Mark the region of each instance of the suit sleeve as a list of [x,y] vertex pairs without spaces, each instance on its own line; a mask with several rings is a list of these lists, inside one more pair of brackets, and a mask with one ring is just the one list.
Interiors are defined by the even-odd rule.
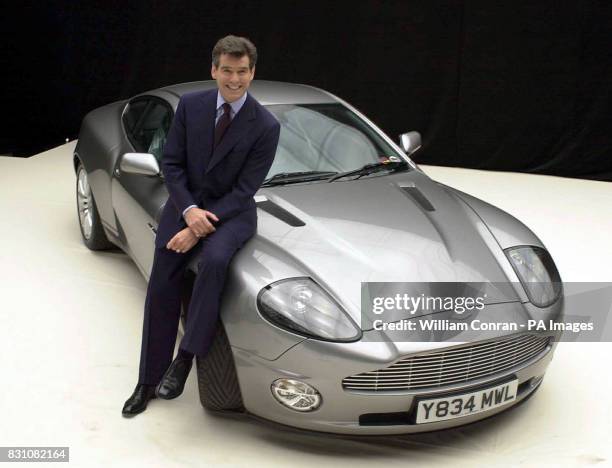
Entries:
[[220,222],[226,221],[239,213],[249,206],[249,202],[260,187],[264,180],[273,162],[279,140],[280,130],[280,125],[276,120],[257,141],[247,158],[245,165],[241,170],[231,191],[215,202],[206,208],[217,216]]
[[161,164],[166,186],[169,193],[169,197],[175,206],[178,212],[181,213],[190,205],[197,205],[193,196],[188,189],[186,143],[185,116],[185,108],[184,101],[182,98],[178,104],[176,113],[174,118],[165,143],[163,153]]

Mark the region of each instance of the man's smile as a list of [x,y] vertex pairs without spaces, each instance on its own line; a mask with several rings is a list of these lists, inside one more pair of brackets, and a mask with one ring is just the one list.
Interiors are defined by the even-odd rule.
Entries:
[[246,55],[239,58],[228,54],[221,54],[218,66],[213,64],[211,71],[212,78],[216,80],[220,93],[227,102],[233,102],[243,96],[247,90],[254,76],[254,67],[250,67],[250,58]]

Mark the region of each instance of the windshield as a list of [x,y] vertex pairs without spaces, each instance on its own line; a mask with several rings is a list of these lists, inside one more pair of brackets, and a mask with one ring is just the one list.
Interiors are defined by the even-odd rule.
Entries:
[[281,130],[278,147],[272,167],[268,173],[267,178],[282,173],[317,171],[328,172],[345,172],[360,168],[367,164],[378,163],[392,158],[396,160],[400,155],[372,129],[354,113],[342,105],[334,103],[324,104],[294,104],[270,105],[265,107],[281,122]]

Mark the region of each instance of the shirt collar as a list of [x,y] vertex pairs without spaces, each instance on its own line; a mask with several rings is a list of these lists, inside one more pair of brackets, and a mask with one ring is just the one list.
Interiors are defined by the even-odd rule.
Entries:
[[[236,115],[240,110],[244,104],[247,98],[247,93],[245,92],[243,96],[239,99],[231,103],[229,103],[232,110],[233,115]],[[216,108],[217,112],[221,106],[226,102],[219,91],[217,93],[217,104]]]

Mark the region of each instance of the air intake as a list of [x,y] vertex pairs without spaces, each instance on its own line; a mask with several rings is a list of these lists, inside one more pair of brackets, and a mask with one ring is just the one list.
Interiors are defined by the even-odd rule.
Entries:
[[418,204],[423,210],[431,212],[435,211],[435,209],[429,201],[423,194],[416,186],[410,185],[412,186],[398,186],[399,189],[409,198]]
[[477,380],[507,373],[535,359],[539,359],[550,350],[550,338],[546,336],[524,334],[508,338],[457,346],[427,353],[421,353],[403,358],[386,368],[357,374],[343,379],[342,383],[343,389],[364,392],[382,392],[392,390],[413,390],[434,389],[449,386],[470,383]]
[[256,203],[257,207],[277,218],[289,225],[296,227],[305,226],[305,223],[301,220],[288,211],[271,201],[266,199],[259,201],[258,202],[256,198]]

